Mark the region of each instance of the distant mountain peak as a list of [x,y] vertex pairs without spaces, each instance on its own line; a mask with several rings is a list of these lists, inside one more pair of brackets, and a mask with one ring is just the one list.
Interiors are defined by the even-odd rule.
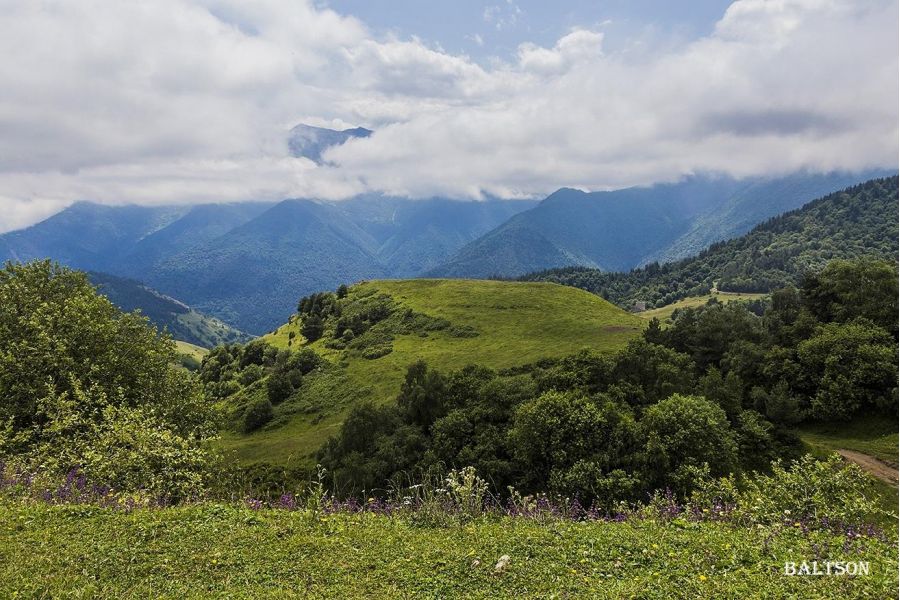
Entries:
[[341,145],[351,138],[367,138],[374,132],[363,127],[359,127],[342,130],[337,130],[307,125],[301,123],[291,129],[288,140],[288,146],[292,156],[307,158],[318,164],[323,164],[322,153],[328,148]]

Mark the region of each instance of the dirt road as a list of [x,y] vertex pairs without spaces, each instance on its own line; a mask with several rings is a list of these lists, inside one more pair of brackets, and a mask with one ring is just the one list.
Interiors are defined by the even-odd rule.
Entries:
[[898,484],[898,469],[890,466],[876,458],[856,451],[840,449],[836,451],[846,459],[857,464],[862,468],[876,477],[896,487]]

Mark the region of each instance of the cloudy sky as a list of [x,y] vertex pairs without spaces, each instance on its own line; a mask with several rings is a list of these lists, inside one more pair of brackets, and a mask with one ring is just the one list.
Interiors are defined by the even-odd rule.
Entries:
[[[898,9],[895,0],[617,0],[445,2],[442,9],[418,0],[155,0],[146,3],[115,0],[0,0],[0,231],[30,224],[77,200],[156,204],[306,197],[337,199],[370,189],[415,197],[441,195],[461,198],[542,196],[561,186],[605,189],[673,180],[690,173],[721,173],[743,176],[793,171],[898,166]],[[327,151],[327,167],[288,155],[285,133],[299,122],[331,127],[366,126],[377,133]]]

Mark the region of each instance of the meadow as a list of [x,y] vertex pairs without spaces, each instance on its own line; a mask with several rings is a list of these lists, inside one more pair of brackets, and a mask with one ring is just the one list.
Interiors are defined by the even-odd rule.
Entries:
[[[219,442],[222,448],[234,452],[244,464],[262,460],[285,465],[308,464],[310,455],[338,430],[347,410],[355,404],[368,400],[380,405],[390,402],[396,397],[409,365],[418,360],[425,360],[428,365],[448,372],[474,363],[498,370],[525,365],[541,359],[566,356],[587,347],[605,353],[619,350],[640,333],[647,322],[585,291],[556,284],[461,280],[416,280],[364,281],[350,288],[351,297],[375,293],[386,294],[403,307],[433,317],[446,319],[455,326],[470,327],[478,333],[473,337],[458,337],[447,331],[430,331],[425,334],[396,335],[390,354],[374,359],[345,355],[327,347],[323,338],[308,346],[341,367],[303,390],[299,402],[318,407],[308,412],[300,412],[251,435],[225,432]],[[262,339],[279,349],[298,348],[303,340],[298,319],[293,319]],[[327,407],[317,404],[322,396],[330,399]],[[264,394],[261,387],[250,393]]]
[[[0,597],[104,598],[409,598],[413,597],[520,598],[889,598],[896,592],[897,557],[893,544],[877,537],[806,530],[798,524],[746,528],[728,522],[629,518],[623,522],[603,521],[534,520],[516,517],[481,518],[450,526],[425,526],[410,518],[364,513],[323,514],[306,510],[261,509],[227,504],[201,504],[172,508],[125,511],[91,506],[53,506],[0,502]],[[822,577],[784,576],[784,563],[816,560],[868,561],[870,575]]]

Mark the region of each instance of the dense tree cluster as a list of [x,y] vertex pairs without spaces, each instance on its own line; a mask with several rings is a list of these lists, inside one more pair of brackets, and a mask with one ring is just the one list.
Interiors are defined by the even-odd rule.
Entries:
[[549,281],[586,289],[628,309],[642,301],[650,308],[666,305],[685,297],[706,294],[715,286],[722,291],[745,292],[768,292],[790,285],[799,285],[807,275],[821,269],[831,260],[869,257],[896,262],[898,247],[898,177],[890,177],[871,181],[827,196],[761,224],[744,236],[714,244],[697,256],[662,265],[655,263],[624,273],[605,272],[583,267],[560,268],[527,275],[520,279],[528,281]]
[[223,345],[212,350],[203,360],[199,376],[208,397],[221,401],[244,389],[257,390],[261,393],[250,395],[235,407],[232,417],[239,429],[247,433],[254,431],[267,424],[274,416],[274,407],[286,401],[301,387],[304,377],[325,363],[313,350],[305,349],[294,352],[278,349],[262,340],[255,340],[246,345]]
[[[501,493],[510,485],[528,492],[548,490],[610,505],[618,500],[633,500],[664,486],[686,494],[700,476],[765,469],[772,459],[797,453],[798,445],[788,427],[807,419],[847,419],[860,414],[897,414],[897,328],[891,315],[896,314],[897,271],[888,263],[838,261],[805,282],[801,289],[779,289],[765,307],[712,301],[702,308],[677,310],[668,329],[653,321],[643,336],[613,356],[586,352],[502,373],[475,366],[450,373],[439,373],[421,362],[411,365],[394,406],[359,406],[350,413],[341,431],[320,451],[321,462],[334,473],[336,486],[343,492],[384,489],[393,479],[471,465]],[[865,281],[866,298],[859,298],[859,281]]]
[[76,467],[97,481],[125,490],[144,490],[181,498],[201,492],[208,484],[212,457],[203,442],[217,431],[217,416],[191,374],[175,365],[175,344],[137,313],[123,313],[106,298],[97,294],[85,275],[43,260],[25,264],[7,264],[0,272],[0,460],[11,460],[59,473]]

